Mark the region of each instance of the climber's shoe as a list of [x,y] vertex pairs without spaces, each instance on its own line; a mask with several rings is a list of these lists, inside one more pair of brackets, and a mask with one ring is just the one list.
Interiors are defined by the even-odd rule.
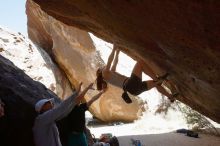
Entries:
[[183,128],[184,129],[180,129],[176,130],[177,133],[181,133],[186,134],[188,130]]
[[179,93],[174,93],[174,95],[173,93],[169,99],[172,104],[175,100],[178,95],[179,97]]
[[128,104],[132,103],[132,101],[127,92],[125,90],[124,93],[122,95],[123,100]]

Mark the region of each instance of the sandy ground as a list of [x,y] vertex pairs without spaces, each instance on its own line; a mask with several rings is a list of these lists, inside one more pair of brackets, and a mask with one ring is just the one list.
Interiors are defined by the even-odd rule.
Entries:
[[133,146],[131,141],[131,137],[132,138],[136,140],[140,140],[142,145],[140,146],[220,146],[220,137],[208,135],[206,134],[199,134],[199,138],[195,138],[189,137],[184,134],[183,134],[172,132],[168,133],[158,134],[140,135],[122,136],[118,137],[119,142],[120,146]]

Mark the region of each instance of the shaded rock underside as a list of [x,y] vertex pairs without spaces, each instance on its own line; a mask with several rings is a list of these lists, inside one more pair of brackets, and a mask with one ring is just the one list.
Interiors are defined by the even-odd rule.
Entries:
[[58,99],[55,95],[42,84],[39,82],[35,81],[28,76],[21,70],[18,68],[11,62],[2,56],[0,54],[0,96],[3,102],[6,104],[5,109],[5,116],[1,118],[0,123],[0,129],[1,129],[0,133],[2,134],[0,138],[1,142],[1,145],[15,145],[24,146],[33,145],[32,128],[34,120],[36,114],[34,108],[35,102],[42,98],[53,98]]

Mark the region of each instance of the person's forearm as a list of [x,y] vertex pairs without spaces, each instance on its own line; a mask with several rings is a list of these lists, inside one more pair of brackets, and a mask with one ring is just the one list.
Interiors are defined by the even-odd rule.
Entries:
[[82,99],[85,95],[89,89],[94,89],[92,88],[93,84],[93,83],[92,83],[88,85],[79,95],[76,100],[76,104],[78,104]]
[[69,113],[74,107],[77,103],[78,98],[79,94],[78,92],[75,92],[75,94],[72,94],[69,98],[62,102],[67,102],[63,104],[65,105],[60,105],[64,107],[62,108],[67,108],[65,109],[64,109],[64,113],[59,116],[58,119],[62,119],[64,117],[69,114]]
[[39,120],[39,122],[43,122],[45,124],[55,121],[62,118],[68,114],[81,99],[82,98],[83,98],[87,91],[92,87],[93,83],[91,84],[87,87],[79,94],[78,92],[74,92],[71,96],[62,102],[56,107],[55,108],[45,112],[45,113],[42,114],[37,117],[37,120]]

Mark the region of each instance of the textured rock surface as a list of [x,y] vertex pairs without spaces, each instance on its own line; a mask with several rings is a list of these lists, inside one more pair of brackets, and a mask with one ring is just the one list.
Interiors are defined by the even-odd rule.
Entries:
[[33,146],[32,127],[34,119],[36,115],[33,107],[38,99],[43,98],[54,98],[59,99],[41,83],[37,81],[35,81],[24,73],[21,69],[17,68],[14,64],[7,59],[0,55],[0,97],[5,104],[5,116],[0,118],[0,131],[1,135],[0,140],[2,146],[16,145],[21,146]]
[[[73,86],[77,86],[81,80],[85,85],[95,81],[96,76],[95,75],[97,68],[103,65],[103,61],[97,53],[94,46],[92,41],[88,33],[74,27],[68,26],[64,24],[49,16],[39,8],[36,4],[29,0],[28,0],[26,6],[26,11],[28,18],[28,32],[29,36],[32,40],[34,42],[47,50],[65,72]],[[109,85],[109,90],[97,101],[91,106],[90,111],[98,118],[104,121],[116,121],[120,120],[125,121],[132,121],[136,119],[141,112],[141,102],[134,98],[134,102],[128,106],[121,98],[122,90],[113,86]],[[85,97],[87,101],[94,93],[89,92],[88,96]]]
[[76,0],[63,1],[63,0],[34,0],[45,11],[50,15],[63,22],[69,25],[78,27],[92,32],[106,40],[117,43],[128,48],[125,52],[134,58],[138,57],[146,61],[149,60],[161,70],[155,71],[159,74],[163,71],[169,71],[171,74],[170,79],[178,88],[182,96],[177,99],[189,105],[196,110],[216,121],[220,123],[220,95],[218,91],[220,88],[220,30],[220,1],[215,0],[211,1],[198,1],[192,0],[184,1],[174,0],[176,1],[132,0],[120,1],[110,0],[106,1],[100,0],[95,0],[91,1],[87,0],[80,1]]
[[0,54],[11,61],[18,67],[23,70],[28,75],[33,79],[36,81],[39,81],[44,84],[44,85],[55,93],[61,98],[63,98],[69,96],[72,92],[72,90],[69,81],[66,77],[60,70],[53,62],[45,51],[40,48],[35,47],[29,39],[24,37],[22,34],[13,32],[9,30],[3,29],[5,28],[0,28],[0,50],[1,48]]

